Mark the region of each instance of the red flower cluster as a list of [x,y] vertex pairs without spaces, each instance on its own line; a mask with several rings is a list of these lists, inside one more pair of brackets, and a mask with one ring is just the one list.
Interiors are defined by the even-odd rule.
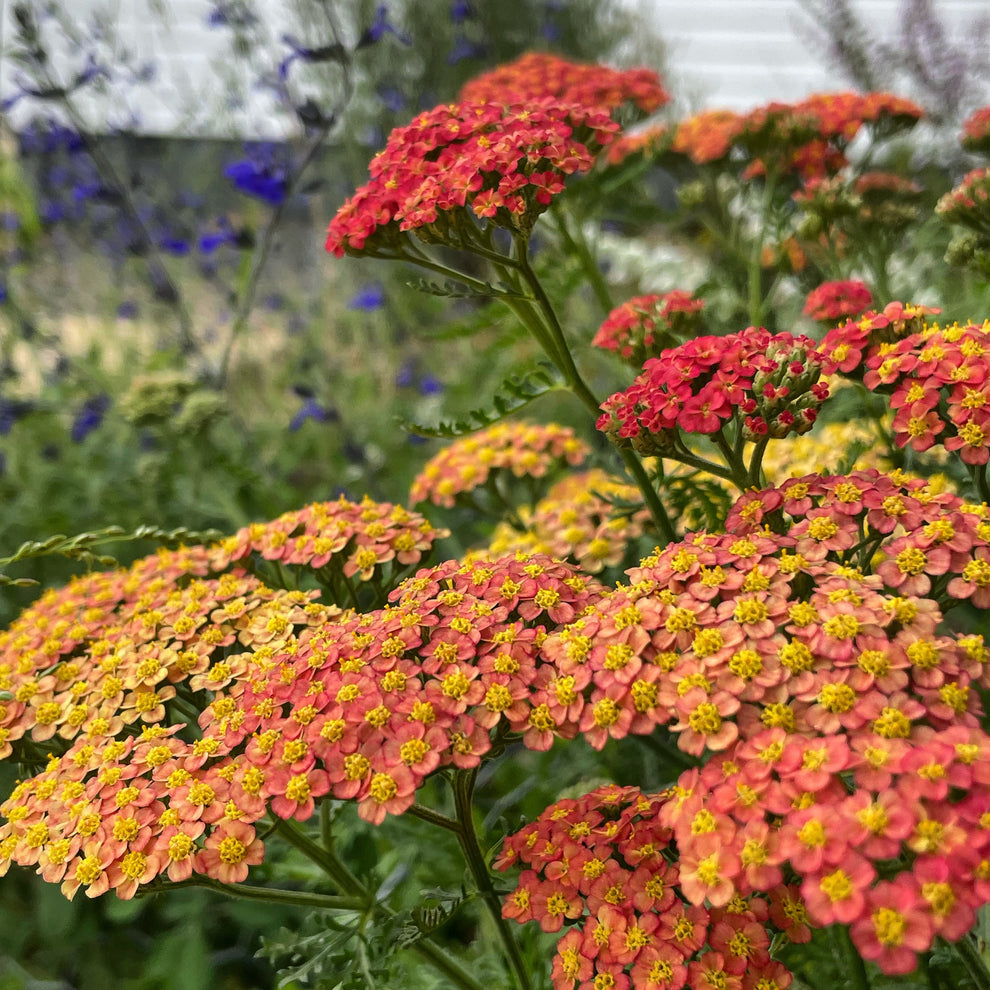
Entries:
[[385,147],[370,163],[371,180],[343,205],[329,226],[325,249],[335,254],[394,254],[401,244],[403,232],[416,231],[424,240],[457,245],[471,241],[478,219],[515,230],[528,231],[557,194],[563,191],[565,176],[590,170],[600,149],[610,143],[619,127],[603,109],[545,99],[519,103],[469,102],[441,106],[422,113],[407,126],[393,130]]
[[823,371],[830,375],[838,371],[847,374],[856,371],[864,361],[864,352],[872,357],[888,346],[925,329],[925,315],[940,313],[940,309],[896,302],[889,303],[881,312],[867,311],[855,320],[851,319],[827,333],[818,349],[823,359]]
[[990,452],[990,322],[942,328],[932,323],[891,343],[875,343],[867,326],[871,321],[869,313],[858,324],[847,324],[830,332],[823,343],[823,352],[828,355],[826,366],[862,375],[865,386],[891,395],[891,407],[896,410],[893,425],[896,443],[923,452],[939,442],[948,450],[958,450],[966,464],[987,464]]
[[962,145],[966,150],[974,152],[990,152],[990,106],[986,106],[975,111],[964,121],[960,140]]
[[692,335],[696,328],[705,302],[684,290],[673,290],[663,294],[652,294],[634,297],[612,310],[601,325],[592,341],[592,345],[617,353],[639,369],[648,357],[656,357],[675,342],[674,338]]
[[980,168],[969,172],[956,187],[941,197],[935,207],[936,213],[949,222],[963,225],[983,234],[990,234],[990,168]]
[[820,378],[820,358],[811,339],[786,333],[774,335],[760,327],[721,337],[698,337],[645,362],[643,372],[626,391],[614,394],[601,405],[604,412],[596,426],[617,443],[630,443],[645,455],[662,454],[677,445],[680,433],[716,434],[733,418],[743,418],[744,435],[750,440],[765,436],[777,438],[806,432],[813,425],[822,402],[828,397],[828,387]]
[[456,441],[435,455],[413,481],[410,494],[410,503],[417,504],[428,500],[437,505],[453,507],[457,496],[486,485],[497,473],[509,473],[516,478],[529,477],[538,478],[565,465],[577,466],[588,456],[589,448],[570,428],[554,424],[535,424],[524,422],[499,422],[491,427]]
[[855,280],[825,282],[808,294],[803,310],[804,314],[818,321],[829,322],[844,319],[858,317],[872,305],[872,296],[868,288],[863,282]]
[[597,574],[605,568],[619,565],[651,522],[649,510],[643,507],[638,489],[598,469],[568,475],[559,482],[529,511],[520,513],[527,527],[522,533],[505,522],[499,525],[484,552],[488,556],[495,557],[517,552],[539,553],[576,562],[585,573]]
[[612,111],[631,101],[642,111],[650,113],[669,102],[670,97],[656,72],[646,68],[619,70],[596,64],[573,63],[546,52],[530,52],[466,83],[459,94],[462,102],[493,102],[507,104],[523,103],[550,97],[562,102]]
[[803,908],[794,890],[778,885],[767,898],[738,896],[717,907],[692,903],[683,890],[672,828],[662,822],[680,800],[674,791],[647,796],[634,787],[608,786],[578,798],[558,801],[522,830],[507,839],[495,867],[524,866],[517,888],[505,901],[503,915],[521,922],[535,919],[546,932],[567,931],[558,942],[551,976],[556,990],[573,990],[574,986],[645,990],[716,987],[732,990],[786,990],[793,978],[781,964],[769,958],[770,933],[786,932],[793,941],[807,941],[810,931],[802,918]]

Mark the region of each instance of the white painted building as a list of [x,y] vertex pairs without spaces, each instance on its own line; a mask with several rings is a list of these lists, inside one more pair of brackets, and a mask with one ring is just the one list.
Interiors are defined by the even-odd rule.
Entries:
[[[122,46],[131,53],[135,65],[154,62],[157,76],[149,84],[121,86],[111,101],[93,99],[84,103],[94,126],[131,126],[150,134],[224,133],[258,137],[278,137],[288,126],[272,93],[252,85],[245,71],[229,58],[230,31],[208,26],[212,0],[65,0],[60,4],[84,23],[98,10],[110,10],[114,37],[107,55],[113,59]],[[770,100],[796,100],[812,91],[845,88],[845,83],[831,74],[823,53],[809,50],[807,31],[809,21],[803,0],[622,0],[648,19],[666,43],[670,86],[684,109],[719,106],[742,110]],[[977,17],[990,14],[990,0],[934,0],[934,8],[953,37],[965,39]],[[894,40],[905,0],[851,0],[858,17],[883,38]],[[256,0],[256,8],[264,17],[275,52],[294,0]],[[0,60],[0,95],[7,97],[16,89],[16,73],[8,58]],[[9,43],[13,2],[0,4],[4,19],[1,48]],[[59,69],[82,62],[70,43],[64,47]],[[14,127],[28,112],[27,100],[9,110]],[[240,107],[230,95],[234,93],[246,94]],[[475,4],[504,3],[508,0],[474,0]]]

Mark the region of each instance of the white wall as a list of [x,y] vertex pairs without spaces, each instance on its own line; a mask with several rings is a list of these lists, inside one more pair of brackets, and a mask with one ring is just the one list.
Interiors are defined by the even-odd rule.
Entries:
[[[121,87],[108,109],[104,100],[87,105],[93,126],[129,125],[136,116],[138,129],[148,133],[239,133],[245,136],[278,137],[289,127],[273,95],[237,78],[237,64],[227,56],[230,32],[206,27],[211,0],[60,0],[76,17],[86,19],[94,10],[110,10],[118,38],[141,60],[154,59],[158,75],[151,86]],[[622,0],[648,17],[667,44],[671,71],[670,85],[686,109],[719,106],[742,110],[773,99],[795,100],[813,91],[842,88],[842,81],[829,77],[827,68],[801,38],[799,26],[808,21],[800,0]],[[893,36],[902,0],[853,0],[861,18],[889,38]],[[990,14],[990,0],[935,0],[936,7],[956,36],[979,14]],[[274,39],[290,27],[292,0],[258,0],[257,9],[266,17],[268,35]],[[0,64],[0,94],[10,94],[13,68],[5,58]],[[248,93],[246,107],[231,107],[226,86]],[[5,15],[4,44],[10,39],[11,1],[1,4]],[[24,119],[28,108],[24,103],[10,114],[14,124]],[[512,0],[474,0],[478,3],[504,3]],[[73,62],[73,52],[64,52],[65,64]],[[153,12],[158,7],[165,9],[164,19]],[[277,42],[269,53],[280,51]]]

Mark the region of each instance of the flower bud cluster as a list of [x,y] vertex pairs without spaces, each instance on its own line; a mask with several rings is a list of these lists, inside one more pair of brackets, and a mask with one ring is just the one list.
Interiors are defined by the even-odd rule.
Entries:
[[965,226],[984,236],[990,235],[990,166],[972,170],[951,190],[940,198],[935,208],[936,213],[948,222]]
[[828,397],[828,385],[820,379],[821,360],[810,338],[783,333],[774,335],[762,328],[752,328],[722,337],[698,337],[645,362],[642,374],[623,392],[614,394],[602,404],[603,414],[597,426],[618,444],[630,444],[645,455],[662,454],[677,445],[679,433],[716,434],[732,419],[740,419],[745,438],[778,437],[807,432],[813,425],[822,402]]

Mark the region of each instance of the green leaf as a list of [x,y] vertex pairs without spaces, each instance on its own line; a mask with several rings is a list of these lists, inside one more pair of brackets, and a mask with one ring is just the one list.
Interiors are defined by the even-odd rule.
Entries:
[[521,298],[528,299],[533,297],[525,293],[521,293],[502,281],[496,283],[484,282],[482,287],[477,287],[451,279],[444,280],[441,284],[424,279],[411,279],[406,284],[420,292],[431,295],[448,298]]
[[555,369],[548,365],[543,365],[522,374],[511,376],[504,381],[493,396],[491,409],[475,409],[466,414],[466,418],[450,421],[442,421],[432,426],[400,420],[400,425],[406,432],[426,437],[454,439],[473,434],[506,418],[545,394],[565,388],[563,379]]

